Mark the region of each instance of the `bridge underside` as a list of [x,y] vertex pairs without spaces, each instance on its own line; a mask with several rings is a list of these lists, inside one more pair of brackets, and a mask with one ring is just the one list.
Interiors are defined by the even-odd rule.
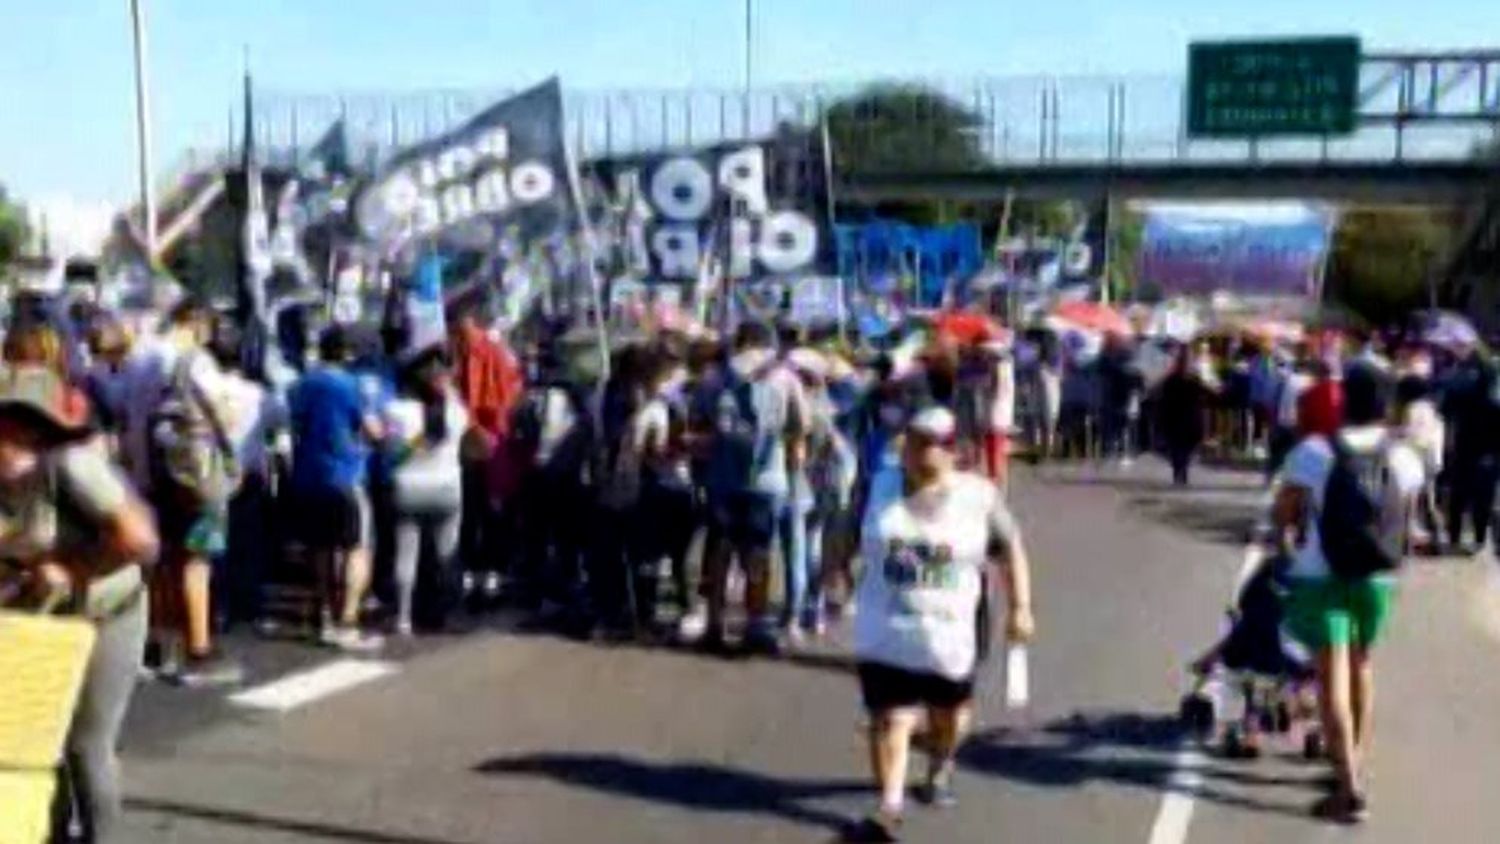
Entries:
[[1269,162],[1264,163],[1062,164],[1006,166],[960,172],[855,174],[845,178],[839,200],[863,204],[923,200],[1000,201],[1009,193],[1019,197],[1043,199],[1083,199],[1107,195],[1118,198],[1203,199],[1322,199],[1361,203],[1447,205],[1472,201],[1482,196],[1494,177],[1494,165],[1480,162],[1329,162],[1301,163]]

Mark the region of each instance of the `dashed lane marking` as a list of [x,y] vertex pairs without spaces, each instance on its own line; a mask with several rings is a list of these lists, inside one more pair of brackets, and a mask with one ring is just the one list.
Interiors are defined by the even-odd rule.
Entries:
[[397,663],[343,658],[290,674],[276,680],[235,693],[227,698],[231,704],[242,707],[283,713],[393,674],[398,671]]

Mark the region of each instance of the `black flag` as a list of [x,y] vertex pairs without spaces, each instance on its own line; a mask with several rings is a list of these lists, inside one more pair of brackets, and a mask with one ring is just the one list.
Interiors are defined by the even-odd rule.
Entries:
[[381,174],[361,193],[357,203],[357,217],[362,234],[390,251],[414,240],[447,241],[461,247],[490,248],[501,229],[514,224],[526,238],[547,234],[565,226],[571,219],[560,85],[556,78],[493,105],[458,128],[405,150],[383,168]]

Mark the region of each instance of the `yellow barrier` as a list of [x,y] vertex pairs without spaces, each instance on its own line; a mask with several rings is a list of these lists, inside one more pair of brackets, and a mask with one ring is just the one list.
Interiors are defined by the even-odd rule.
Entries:
[[60,761],[94,640],[94,628],[85,621],[0,612],[0,844],[40,844],[48,837],[56,767]]

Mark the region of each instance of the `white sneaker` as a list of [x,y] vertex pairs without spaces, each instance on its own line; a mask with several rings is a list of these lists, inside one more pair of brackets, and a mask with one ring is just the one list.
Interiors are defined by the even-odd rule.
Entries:
[[402,639],[409,639],[413,637],[414,633],[412,622],[408,620],[400,620],[395,623],[392,628],[392,632],[395,637]]
[[366,634],[355,627],[338,627],[325,630],[322,637],[323,644],[347,653],[371,653],[380,651],[384,646],[384,639],[378,635]]
[[705,606],[699,605],[694,607],[678,621],[677,637],[684,642],[691,643],[699,641],[706,634],[708,620]]
[[502,583],[499,572],[491,571],[486,573],[481,587],[483,596],[488,599],[494,599],[500,595]]

